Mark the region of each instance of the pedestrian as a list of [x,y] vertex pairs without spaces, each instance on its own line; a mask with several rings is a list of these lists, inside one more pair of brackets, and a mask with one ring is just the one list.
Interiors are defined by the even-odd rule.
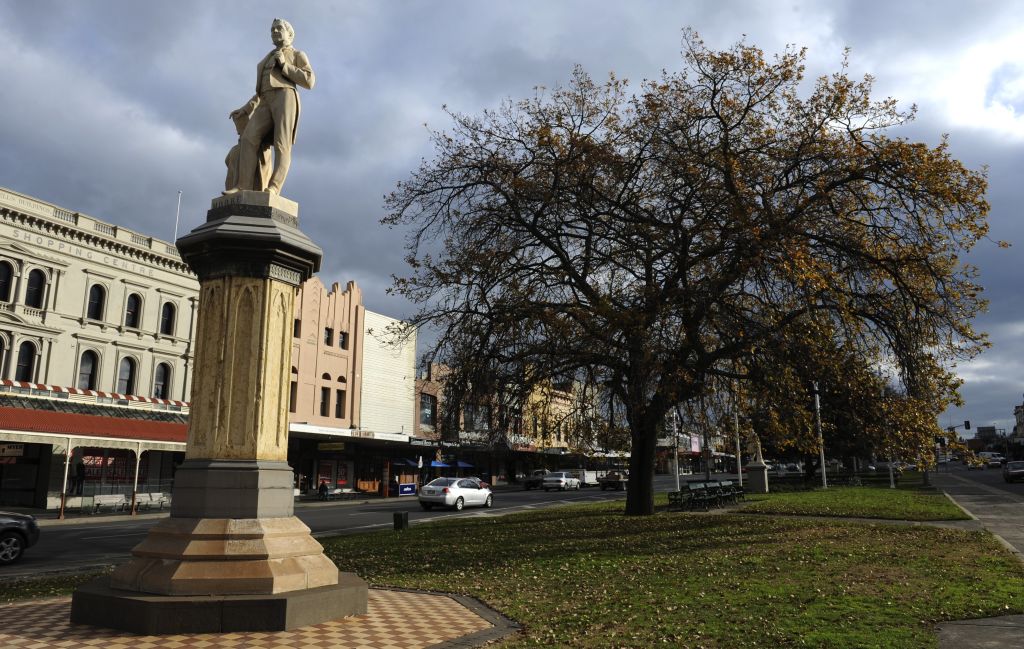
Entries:
[[86,474],[86,468],[84,462],[80,456],[75,467],[75,494],[79,496],[83,494],[83,491]]
[[327,500],[328,492],[328,487],[326,479],[322,479],[320,484],[318,488],[318,499],[325,501]]

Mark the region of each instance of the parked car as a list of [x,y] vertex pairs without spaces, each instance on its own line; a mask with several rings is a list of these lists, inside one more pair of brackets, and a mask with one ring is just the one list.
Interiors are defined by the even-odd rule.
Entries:
[[1016,480],[1024,480],[1024,461],[1008,461],[1003,467],[1003,477],[1006,482],[1012,482]]
[[549,471],[545,469],[538,469],[532,471],[530,474],[523,478],[522,483],[524,490],[529,490],[533,488],[541,488],[543,485],[543,480],[546,475],[548,475]]
[[598,479],[602,491],[609,489],[617,490],[621,491],[626,489],[628,484],[628,474],[624,471],[612,471]]
[[489,485],[477,478],[438,478],[428,483],[421,488],[418,495],[419,503],[424,510],[430,510],[436,505],[461,510],[466,506],[481,506],[489,508],[493,505],[493,496]]
[[580,480],[567,472],[560,471],[558,472],[553,472],[545,476],[543,480],[543,487],[546,492],[552,489],[566,490],[571,489],[579,490],[581,486]]
[[0,565],[8,564],[18,560],[26,549],[36,544],[39,538],[40,530],[34,516],[24,514],[5,512],[0,512]]

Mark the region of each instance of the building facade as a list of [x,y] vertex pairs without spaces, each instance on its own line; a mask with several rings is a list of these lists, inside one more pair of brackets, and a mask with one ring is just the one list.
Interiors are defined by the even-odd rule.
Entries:
[[[178,256],[175,245],[0,187],[0,390],[11,394],[0,406],[0,503],[52,508],[80,469],[95,490],[124,488],[122,482],[152,479],[155,484],[170,479],[176,455],[184,448],[184,421],[190,389],[198,282]],[[168,438],[167,425],[176,432]]]
[[0,188],[0,378],[171,400],[189,400],[198,283],[172,244]]

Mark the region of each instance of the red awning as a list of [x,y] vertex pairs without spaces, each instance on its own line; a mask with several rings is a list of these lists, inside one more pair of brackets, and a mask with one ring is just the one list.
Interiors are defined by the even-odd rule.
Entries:
[[101,416],[6,407],[0,407],[0,429],[18,431],[55,433],[65,435],[75,435],[105,437],[143,441],[174,442],[186,443],[187,424]]

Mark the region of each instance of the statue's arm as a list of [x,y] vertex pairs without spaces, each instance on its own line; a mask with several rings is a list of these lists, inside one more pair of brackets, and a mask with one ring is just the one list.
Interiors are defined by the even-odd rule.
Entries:
[[247,116],[251,115],[253,111],[259,103],[259,99],[258,95],[254,95],[245,105],[233,111],[229,115],[229,119],[235,119],[240,116]]
[[282,66],[282,72],[288,79],[297,85],[307,89],[312,89],[315,84],[315,76],[308,59],[302,51],[295,50],[294,65],[285,62]]

